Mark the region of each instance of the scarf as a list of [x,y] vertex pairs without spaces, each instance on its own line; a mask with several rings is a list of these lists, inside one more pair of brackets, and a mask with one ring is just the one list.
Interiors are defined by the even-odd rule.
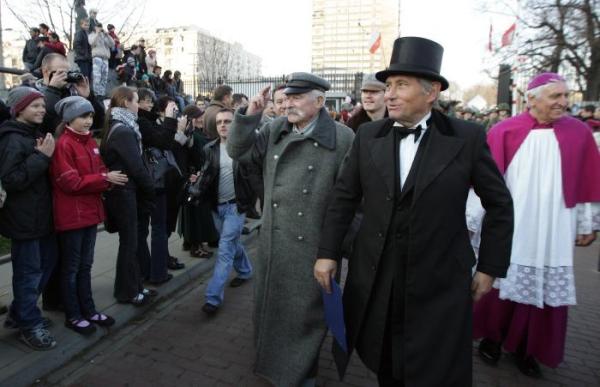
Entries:
[[137,115],[125,108],[117,107],[113,107],[111,110],[111,119],[116,120],[121,122],[134,131],[137,138],[140,150],[140,154],[142,151],[142,144],[141,140],[142,138],[137,121]]

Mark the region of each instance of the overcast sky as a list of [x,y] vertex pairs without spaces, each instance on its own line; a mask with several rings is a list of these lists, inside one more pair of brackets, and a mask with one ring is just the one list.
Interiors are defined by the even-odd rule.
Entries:
[[[249,51],[263,58],[263,75],[278,75],[298,71],[310,71],[311,21],[311,0],[284,1],[280,0],[223,0],[219,1],[147,0],[146,5],[146,21],[158,27],[195,24],[222,38],[240,43]],[[494,62],[486,51],[491,18],[476,9],[483,0],[455,0],[451,1],[427,0],[402,0],[401,5],[401,36],[421,36],[437,41],[445,48],[442,73],[448,80],[457,82],[463,89],[474,84],[489,81],[483,70],[488,69],[497,72]],[[514,21],[510,18],[495,16],[493,21],[495,34],[499,35]],[[18,26],[7,12],[3,12],[3,26]],[[103,19],[101,12],[98,18],[106,23],[111,22]],[[86,3],[93,6],[95,2],[91,0]]]

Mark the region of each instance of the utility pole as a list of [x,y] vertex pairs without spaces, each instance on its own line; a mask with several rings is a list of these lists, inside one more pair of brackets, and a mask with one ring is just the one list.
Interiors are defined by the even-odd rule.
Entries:
[[[3,49],[2,18],[2,12],[1,8],[2,6],[0,1],[0,67],[4,67],[4,56]],[[0,94],[4,95],[5,93],[6,88],[5,77],[4,73],[0,73]]]

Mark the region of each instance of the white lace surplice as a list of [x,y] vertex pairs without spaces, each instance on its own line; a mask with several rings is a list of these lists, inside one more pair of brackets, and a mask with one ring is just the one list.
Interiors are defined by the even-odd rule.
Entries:
[[[567,208],[564,201],[562,183],[561,157],[558,142],[552,129],[537,129],[531,131],[518,150],[506,171],[505,176],[506,183],[513,197],[515,218],[515,225],[510,265],[506,278],[497,280],[494,286],[500,290],[500,298],[541,307],[545,304],[550,306],[575,305],[576,301],[573,267],[574,242],[577,234],[588,234],[599,227],[594,225],[593,212],[598,212],[598,205],[580,204],[573,208]],[[478,201],[471,197],[467,209],[467,224],[470,230],[477,232],[481,224],[481,211],[477,209]]]

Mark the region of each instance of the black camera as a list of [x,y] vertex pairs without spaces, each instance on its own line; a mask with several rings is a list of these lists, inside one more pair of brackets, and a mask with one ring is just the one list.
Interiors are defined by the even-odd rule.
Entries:
[[84,76],[81,72],[75,71],[68,71],[67,73],[66,82],[69,83],[79,83],[79,82],[84,80]]

